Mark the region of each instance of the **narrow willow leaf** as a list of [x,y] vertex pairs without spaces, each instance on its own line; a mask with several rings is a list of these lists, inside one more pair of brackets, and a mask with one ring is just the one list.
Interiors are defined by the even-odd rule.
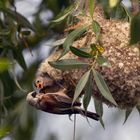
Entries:
[[94,104],[96,113],[99,114],[100,118],[100,122],[103,128],[105,129],[105,126],[102,118],[103,114],[103,103],[100,101],[94,98]]
[[5,7],[5,1],[3,0],[4,1],[1,0],[0,3],[0,8],[3,7]]
[[83,105],[85,110],[87,110],[89,104],[92,96],[93,91],[92,86],[92,76],[90,73],[90,75],[85,88],[85,92],[83,100]]
[[106,84],[103,78],[100,73],[99,73],[94,69],[92,69],[94,77],[94,79],[98,88],[101,93],[106,99],[112,103],[117,106],[117,104],[113,97],[112,96],[107,85]]
[[92,28],[96,36],[97,41],[99,39],[100,31],[101,33],[101,28],[98,22],[97,21],[93,21],[92,26]]
[[90,65],[88,63],[73,59],[63,59],[65,60],[61,60],[48,62],[52,67],[63,70],[68,70],[80,68],[88,67]]
[[13,51],[13,55],[16,60],[21,67],[25,70],[27,69],[26,63],[24,58],[20,49],[14,49]]
[[67,38],[62,38],[64,39],[60,39],[53,42],[43,44],[45,45],[43,46],[56,47],[62,45],[66,39]]
[[8,69],[10,65],[10,61],[8,59],[4,58],[0,58],[0,73],[3,72]]
[[125,123],[130,115],[133,109],[127,109],[125,113],[125,119],[123,124],[125,124]]
[[93,43],[93,44],[90,45],[90,47],[93,51],[97,51],[98,50],[96,46],[97,45]]
[[102,102],[94,98],[94,102],[96,113],[100,115],[102,118],[103,112],[103,106]]
[[127,6],[122,3],[119,4],[123,7],[123,8],[128,18],[129,23],[131,20],[131,16],[132,16],[130,11],[129,10]]
[[[6,116],[10,113],[7,112],[9,112],[6,106],[3,104],[2,109],[3,107],[3,112],[4,116]],[[10,99],[10,95],[9,97],[5,97],[4,100],[6,100]]]
[[82,50],[71,46],[70,49],[72,53],[80,57],[89,58],[93,57],[88,53],[84,51],[82,51]]
[[[0,79],[0,94],[1,92],[0,96],[1,102],[0,100],[1,107],[4,106],[4,87],[2,81]],[[2,114],[2,110],[0,110],[0,114]]]
[[131,22],[130,35],[131,39],[130,40],[130,44],[132,45],[140,42],[140,12],[138,13],[132,18]]
[[136,107],[138,112],[139,112],[140,115],[140,105],[137,105]]
[[119,1],[120,0],[109,0],[109,4],[110,8],[114,8],[116,5],[117,7],[117,5]]
[[79,96],[82,91],[84,88],[89,78],[90,72],[90,70],[88,71],[82,76],[77,85],[75,91],[73,101],[73,104]]
[[80,27],[70,33],[67,37],[63,45],[63,48],[64,50],[60,56],[59,59],[65,55],[70,49],[70,47],[74,41],[76,39],[86,31],[89,26],[90,25],[84,25]]
[[35,31],[35,29],[31,23],[22,15],[19,13],[15,11],[10,10],[12,9],[4,8],[0,7],[0,11],[4,12],[9,16],[12,18],[19,24],[23,27],[27,27],[34,31]]
[[100,123],[105,130],[105,125],[103,120],[104,119],[100,118]]
[[8,36],[10,33],[10,31],[5,30],[1,30],[0,35],[1,36]]
[[110,68],[111,68],[111,63],[108,61],[109,60],[101,55],[97,55],[99,56],[96,58],[96,61],[99,65],[104,66]]
[[26,92],[28,92],[22,88],[18,81],[14,68],[10,70],[10,72],[13,77],[13,79],[16,85],[21,91]]
[[57,19],[55,19],[50,22],[57,23],[63,21],[74,9],[75,11],[74,7],[75,9],[75,5],[71,5],[71,6],[62,11],[56,18]]
[[63,21],[71,12],[72,11],[70,11],[69,11],[62,16],[57,19],[50,21],[56,23]]
[[89,0],[89,12],[91,17],[93,18],[94,8],[94,0]]

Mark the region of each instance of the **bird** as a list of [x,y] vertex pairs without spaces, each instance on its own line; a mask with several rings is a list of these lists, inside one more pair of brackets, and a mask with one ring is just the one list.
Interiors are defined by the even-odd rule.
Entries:
[[[38,93],[42,93],[53,92],[58,91],[60,89],[66,89],[66,87],[63,80],[56,80],[52,77],[46,72],[44,73],[43,73],[36,75],[35,79],[33,81],[33,86],[34,90]],[[69,92],[67,92],[68,95],[73,97],[73,95],[69,95]]]
[[78,101],[75,101],[73,104],[73,99],[66,95],[64,90],[62,90],[52,93],[45,93],[47,94],[41,93],[38,94],[34,91],[32,92],[27,95],[27,102],[31,105],[43,111],[54,114],[64,115],[81,114],[82,116],[90,118],[95,120],[98,121],[100,117],[98,114],[88,111],[86,111],[80,107],[81,105],[82,104]]
[[44,89],[51,87],[55,84],[55,81],[46,73],[41,73],[43,74],[36,75],[36,76],[33,82],[33,86],[34,90],[38,93],[42,92]]

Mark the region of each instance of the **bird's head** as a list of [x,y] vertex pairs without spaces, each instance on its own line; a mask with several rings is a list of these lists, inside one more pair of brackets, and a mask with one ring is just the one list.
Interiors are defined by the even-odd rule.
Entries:
[[36,77],[33,83],[33,87],[34,87],[36,92],[39,93],[41,93],[39,92],[46,88],[49,87],[53,86],[54,82],[54,80],[52,80],[49,76],[45,75],[40,75],[36,76]]

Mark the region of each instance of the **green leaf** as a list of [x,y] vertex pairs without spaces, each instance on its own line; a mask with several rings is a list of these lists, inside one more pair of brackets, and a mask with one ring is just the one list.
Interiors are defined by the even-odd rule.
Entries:
[[64,39],[60,39],[50,43],[45,43],[45,47],[46,46],[56,47],[62,45],[66,39],[67,38],[62,38]]
[[98,50],[96,46],[97,45],[93,43],[93,44],[90,45],[90,47],[93,51],[97,51]]
[[35,31],[35,29],[31,23],[22,15],[19,13],[15,11],[10,10],[12,9],[4,8],[0,7],[0,11],[4,12],[10,17],[14,19],[19,25],[23,27],[27,27],[34,31]]
[[11,24],[12,27],[10,33],[10,38],[13,44],[12,43],[12,47],[14,43],[14,47],[18,47],[17,46],[19,42],[17,36],[17,25],[16,25],[12,23]]
[[93,18],[94,8],[94,0],[89,0],[89,12],[91,17]]
[[104,66],[110,68],[111,68],[111,63],[108,61],[109,60],[101,55],[97,55],[99,56],[96,58],[96,61],[99,65]]
[[101,28],[98,22],[97,21],[93,21],[92,26],[92,28],[96,36],[97,41],[99,39],[100,31],[101,33]]
[[137,105],[136,107],[138,112],[139,112],[140,115],[140,105]]
[[63,21],[68,15],[72,12],[73,8],[69,8],[69,9],[64,10],[62,14],[61,12],[61,14],[57,16],[57,19],[51,21],[51,22],[56,23]]
[[131,109],[127,109],[125,113],[125,119],[123,124],[125,124],[125,123],[130,115],[133,109],[129,108]]
[[88,67],[90,65],[88,63],[73,59],[63,59],[65,60],[52,61],[48,62],[52,67],[63,70],[68,70],[80,68]]
[[0,36],[8,36],[10,33],[10,31],[6,30],[5,31],[4,29],[0,31]]
[[74,41],[76,39],[86,31],[89,26],[90,25],[84,25],[80,27],[73,31],[69,34],[64,42],[63,47],[64,50],[60,56],[59,59],[64,56],[68,51],[69,53],[70,47]]
[[14,69],[10,69],[12,70],[10,71],[14,81],[16,85],[20,90],[21,91],[25,93],[27,93],[27,91],[22,88],[21,85],[20,85],[15,72]]
[[13,55],[16,60],[23,69],[26,70],[27,68],[25,60],[20,49],[13,49]]
[[65,9],[61,12],[59,12],[61,13],[57,15],[55,19],[50,22],[57,23],[62,21],[76,9],[77,9],[77,4],[76,3],[72,5]]
[[[10,71],[4,71],[1,75],[0,73],[0,78],[2,82],[4,91],[4,96],[6,97],[11,96],[11,93],[14,93],[15,88],[15,84],[9,72]],[[9,108],[10,107],[10,103],[8,106],[6,104],[6,108]]]
[[82,50],[71,46],[70,49],[72,53],[80,57],[89,58],[93,57],[88,53],[84,51],[82,51]]
[[131,37],[130,41],[131,46],[132,45],[138,43],[140,43],[140,12],[138,13],[132,18],[131,22],[130,33],[130,39]]
[[128,8],[127,6],[122,3],[119,4],[123,7],[123,8],[128,18],[128,22],[132,21],[131,20],[131,16],[132,17],[131,13]]
[[112,103],[117,106],[117,104],[113,97],[112,96],[107,85],[106,84],[103,78],[100,73],[99,73],[94,69],[92,69],[94,77],[94,79],[98,88],[101,93],[106,99]]
[[90,73],[90,75],[87,82],[85,89],[85,92],[83,100],[83,105],[85,110],[87,110],[87,108],[90,102],[92,95],[93,91],[92,86],[92,76]]
[[105,125],[103,120],[104,119],[100,118],[100,123],[105,130]]
[[73,104],[79,96],[82,91],[84,88],[89,78],[90,72],[90,70],[88,71],[82,76],[77,85],[75,91],[73,101]]
[[62,21],[72,12],[70,11],[68,12],[59,18],[55,20],[50,21],[56,23],[57,23]]
[[98,113],[100,117],[100,123],[105,130],[105,126],[102,118],[103,114],[103,103],[100,101],[94,98],[94,104],[97,115]]
[[6,126],[0,127],[0,138],[2,138],[8,135],[12,129],[12,126],[8,125]]
[[0,2],[0,7],[5,7],[5,2],[2,0]]
[[4,58],[0,58],[0,73],[1,73],[8,69],[10,65],[10,61],[8,59]]
[[94,102],[96,113],[100,115],[101,118],[103,115],[103,106],[102,102],[94,98]]

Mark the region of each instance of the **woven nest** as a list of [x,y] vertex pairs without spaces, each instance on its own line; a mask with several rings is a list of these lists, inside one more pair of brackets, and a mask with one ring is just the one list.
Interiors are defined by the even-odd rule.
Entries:
[[[104,18],[102,10],[99,6],[95,8],[94,16],[94,20],[95,20],[100,24],[101,28],[101,34],[100,38],[101,42],[105,48],[105,53],[104,51],[103,56],[107,57],[110,62],[112,66],[112,68],[101,67],[98,65],[95,67],[103,76],[114,98],[118,105],[118,107],[122,109],[131,108],[139,104],[140,100],[140,63],[139,52],[136,46],[128,46],[129,40],[129,33],[130,25],[128,22],[115,20],[108,20]],[[65,81],[65,84],[67,89],[75,87],[77,83],[83,74],[84,72],[85,74],[86,69],[78,69],[70,71],[62,71],[55,69],[48,64],[48,61],[53,61],[57,59],[60,54],[61,54],[62,50],[57,50],[59,51],[54,52],[51,56],[42,63],[38,71],[40,72],[45,71],[55,79],[57,80],[61,80]],[[96,40],[95,35],[93,31],[89,29],[85,35],[73,43],[73,46],[78,48],[87,46],[92,43],[95,43]],[[93,93],[95,97],[103,102],[104,102],[110,106],[114,106],[103,97],[102,97],[96,86],[94,84],[94,91]],[[89,17],[85,17],[81,16],[83,17],[78,17],[80,20],[81,25],[86,25],[91,23],[91,19]],[[72,58],[81,59],[69,52],[69,53],[65,55],[62,59],[66,59],[66,58],[70,59]],[[91,61],[87,59],[86,61]]]

